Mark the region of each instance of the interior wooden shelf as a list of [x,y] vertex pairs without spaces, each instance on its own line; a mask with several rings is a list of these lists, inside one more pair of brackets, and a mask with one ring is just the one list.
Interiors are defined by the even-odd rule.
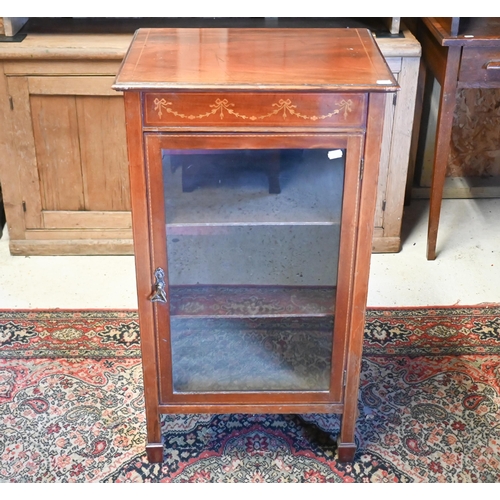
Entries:
[[336,287],[288,286],[221,286],[208,285],[189,286],[173,286],[169,288],[171,316],[190,318],[200,317],[211,318],[221,317],[242,318],[272,318],[285,317],[318,318],[333,317],[335,309],[335,301]]

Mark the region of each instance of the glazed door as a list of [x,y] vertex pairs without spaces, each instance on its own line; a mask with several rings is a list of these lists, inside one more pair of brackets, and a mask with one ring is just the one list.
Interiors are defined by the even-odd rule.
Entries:
[[150,135],[146,136],[149,185],[152,204],[151,208],[154,284],[151,299],[155,302],[160,356],[160,398],[162,402],[259,402],[335,402],[341,399],[347,310],[350,282],[350,249],[354,242],[359,184],[361,136],[275,134],[179,135]]

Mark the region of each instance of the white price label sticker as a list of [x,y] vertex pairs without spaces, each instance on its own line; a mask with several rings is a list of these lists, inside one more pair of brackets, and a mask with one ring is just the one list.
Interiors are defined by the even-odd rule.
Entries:
[[330,160],[340,158],[343,156],[343,151],[339,149],[335,150],[328,151],[328,157]]

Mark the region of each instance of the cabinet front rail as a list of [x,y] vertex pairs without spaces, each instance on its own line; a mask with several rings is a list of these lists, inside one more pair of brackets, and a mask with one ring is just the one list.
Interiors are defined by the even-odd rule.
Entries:
[[235,413],[258,414],[272,413],[275,414],[284,414],[291,413],[295,414],[318,413],[328,413],[343,414],[344,405],[339,403],[335,404],[264,404],[257,405],[239,404],[184,404],[162,404],[157,407],[161,414],[202,414],[207,413],[212,414],[226,414]]

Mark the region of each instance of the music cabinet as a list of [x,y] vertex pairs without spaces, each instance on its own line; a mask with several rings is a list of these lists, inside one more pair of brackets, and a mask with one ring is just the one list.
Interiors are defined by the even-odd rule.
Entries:
[[159,463],[164,458],[159,416],[163,413],[292,413],[331,412],[343,415],[338,444],[338,460],[347,461],[354,459],[358,390],[379,162],[386,94],[399,88],[368,29],[165,29],[138,29],[112,88],[124,92],[131,189],[132,214],[147,423],[147,459]]

